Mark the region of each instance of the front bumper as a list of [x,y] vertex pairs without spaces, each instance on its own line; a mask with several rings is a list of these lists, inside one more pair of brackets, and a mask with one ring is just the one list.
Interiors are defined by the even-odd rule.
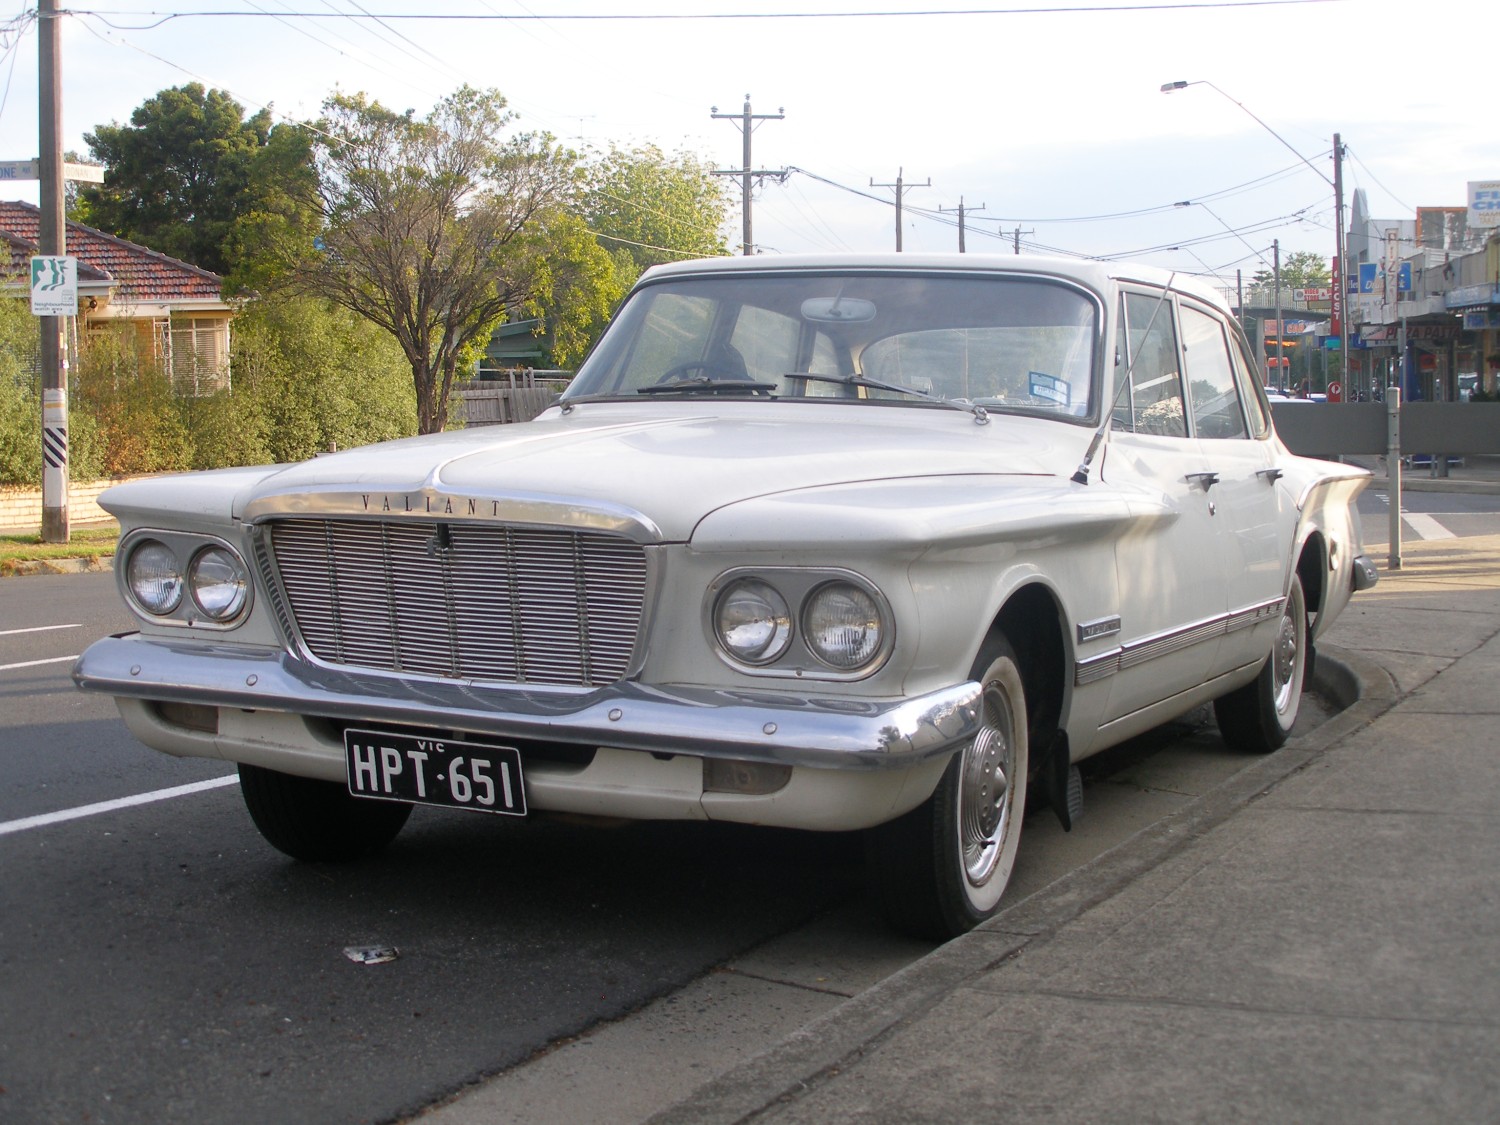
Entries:
[[79,688],[122,698],[283,712],[351,722],[384,722],[428,728],[441,727],[494,736],[829,769],[864,770],[907,769],[951,752],[976,734],[980,721],[980,685],[967,681],[918,698],[892,700],[811,697],[776,691],[653,686],[627,682],[584,693],[411,678],[318,665],[283,651],[130,635],[96,641],[76,661],[72,677]]

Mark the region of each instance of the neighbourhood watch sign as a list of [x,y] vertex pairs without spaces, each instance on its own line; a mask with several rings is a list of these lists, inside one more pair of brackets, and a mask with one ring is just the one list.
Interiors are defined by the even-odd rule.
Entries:
[[78,271],[76,258],[60,256],[37,256],[30,259],[30,293],[32,314],[39,316],[76,316],[78,312]]

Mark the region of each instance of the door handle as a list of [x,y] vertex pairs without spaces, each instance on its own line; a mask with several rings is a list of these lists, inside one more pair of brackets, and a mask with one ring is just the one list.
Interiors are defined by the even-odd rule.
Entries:
[[1197,483],[1205,493],[1216,484],[1220,478],[1218,472],[1206,471],[1187,473],[1185,479],[1191,483]]
[[1258,469],[1255,474],[1260,477],[1268,484],[1273,484],[1284,476],[1284,471],[1279,468],[1272,468]]

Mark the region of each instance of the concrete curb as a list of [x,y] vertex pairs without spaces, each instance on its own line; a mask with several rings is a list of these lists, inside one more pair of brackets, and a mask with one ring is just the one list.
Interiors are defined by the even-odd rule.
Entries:
[[19,560],[0,566],[0,577],[19,577],[48,574],[52,575],[109,572],[113,570],[113,556],[99,556],[95,557]]
[[1071,873],[1013,905],[981,927],[950,942],[802,1028],[775,1047],[707,1083],[687,1099],[649,1119],[660,1125],[702,1125],[743,1121],[768,1106],[794,1098],[821,1077],[853,1065],[870,1048],[926,1012],[967,981],[988,972],[1041,936],[1051,933],[1122,890],[1395,706],[1402,696],[1390,674],[1379,665],[1356,654],[1330,646],[1319,649],[1313,686],[1346,708],[1316,729],[1243,769],[1207,793]]

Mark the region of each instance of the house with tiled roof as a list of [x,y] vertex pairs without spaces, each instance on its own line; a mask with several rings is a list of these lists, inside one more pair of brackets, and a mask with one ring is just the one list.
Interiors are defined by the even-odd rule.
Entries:
[[[202,393],[228,385],[232,306],[222,297],[223,280],[219,275],[86,225],[69,221],[66,225],[66,253],[79,262],[79,311],[70,333],[70,347],[88,347],[89,339],[108,333],[126,333],[144,361],[160,363],[185,393]],[[0,252],[7,252],[5,280],[9,286],[25,288],[29,283],[29,258],[39,253],[40,211],[35,205],[18,201],[0,201]]]

